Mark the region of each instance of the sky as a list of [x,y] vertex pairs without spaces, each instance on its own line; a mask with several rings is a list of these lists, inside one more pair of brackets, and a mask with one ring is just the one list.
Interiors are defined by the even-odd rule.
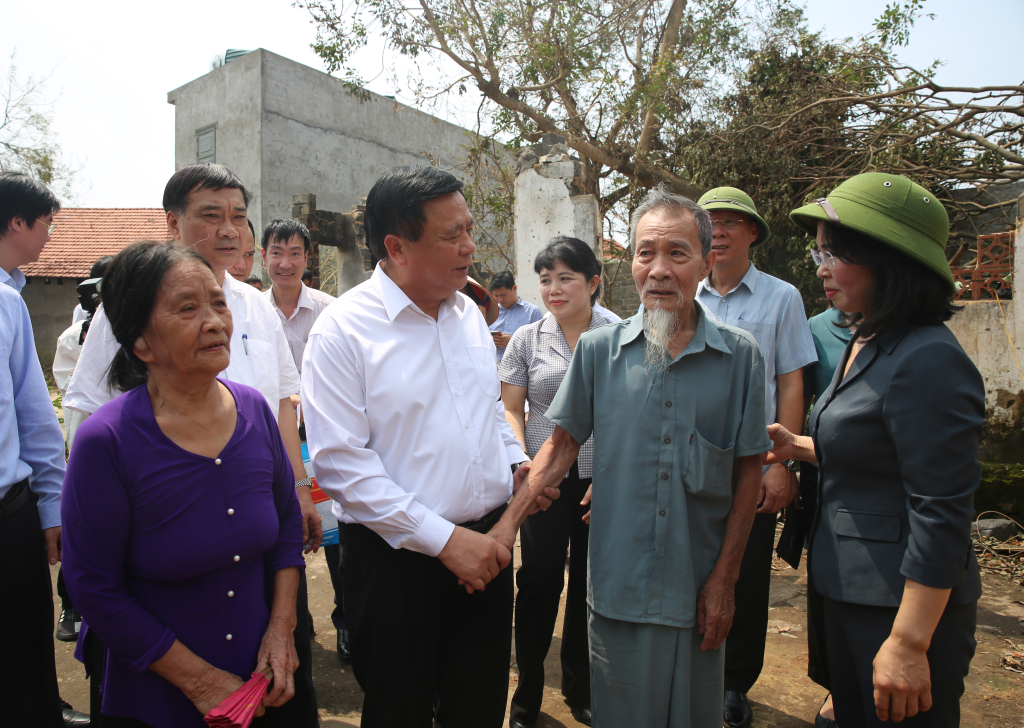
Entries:
[[[216,0],[178,0],[172,3],[143,3],[112,0],[90,3],[49,0],[42,15],[34,2],[8,3],[4,10],[5,32],[0,40],[0,71],[6,71],[13,52],[19,78],[49,76],[46,85],[54,131],[67,159],[77,168],[74,207],[159,207],[164,184],[174,169],[174,107],[166,102],[168,92],[208,72],[212,58],[229,48],[248,49],[262,48],[323,71],[323,63],[310,48],[316,33],[307,11],[293,6],[290,0],[249,0],[245,3]],[[926,0],[925,11],[937,14],[936,20],[920,19],[900,57],[908,64],[923,68],[937,58],[947,62],[936,77],[943,85],[993,85],[1019,83],[1024,77],[1024,65],[1019,56],[1019,39],[1024,37],[1024,3],[1019,0]],[[810,25],[834,37],[854,36],[867,32],[886,6],[885,0],[858,1],[805,0]],[[379,74],[380,45],[360,57],[369,89],[387,95],[395,93],[386,75]],[[458,123],[470,123],[467,104],[439,113]]]

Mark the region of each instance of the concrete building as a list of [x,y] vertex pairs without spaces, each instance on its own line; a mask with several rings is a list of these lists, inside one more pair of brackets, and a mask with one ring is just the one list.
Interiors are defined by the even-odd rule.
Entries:
[[128,244],[142,240],[168,240],[166,217],[162,209],[140,208],[64,208],[57,213],[53,221],[56,227],[38,262],[21,267],[28,281],[22,293],[31,317],[38,356],[44,371],[49,371],[53,361],[57,339],[72,323],[72,314],[79,301],[76,290],[77,284],[86,279],[95,260],[106,255],[115,255]]
[[359,203],[382,172],[394,166],[433,163],[458,175],[457,166],[466,158],[467,130],[371,92],[351,93],[339,79],[262,49],[241,56],[168,94],[168,102],[175,106],[175,168],[199,161],[214,161],[230,167],[256,196],[249,216],[258,230],[275,217],[291,217],[295,194],[315,194],[318,209],[344,213]]

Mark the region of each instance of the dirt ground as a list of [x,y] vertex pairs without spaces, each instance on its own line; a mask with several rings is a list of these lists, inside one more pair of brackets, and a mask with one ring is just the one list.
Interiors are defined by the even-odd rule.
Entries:
[[[770,624],[765,669],[749,696],[754,712],[754,725],[758,728],[794,728],[811,726],[825,692],[806,677],[806,573],[803,563],[798,571],[776,562],[772,580]],[[1012,651],[1024,652],[1024,589],[999,576],[983,575],[984,594],[979,605],[977,647],[962,704],[962,725],[968,728],[1024,727],[1024,674],[1009,671],[1000,664],[1002,657]],[[330,621],[333,593],[323,552],[307,556],[309,599],[317,634],[313,645],[314,671],[323,728],[359,725],[362,695],[350,668],[338,660],[335,647],[336,635]],[[542,714],[538,726],[548,728],[580,726],[572,718],[559,691],[560,673],[559,660],[561,613],[547,662],[547,678]],[[62,696],[77,708],[88,710],[88,685],[81,664],[73,659],[74,644],[54,641]],[[517,676],[514,654],[509,673],[509,701],[515,688]],[[59,613],[59,600],[55,599],[55,621]],[[56,567],[51,572],[56,585]]]

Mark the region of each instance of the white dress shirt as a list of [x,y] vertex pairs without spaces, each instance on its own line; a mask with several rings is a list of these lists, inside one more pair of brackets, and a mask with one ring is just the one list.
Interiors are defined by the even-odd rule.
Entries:
[[53,377],[58,388],[63,392],[66,388],[69,378],[74,370],[83,347],[79,342],[84,322],[83,318],[66,329],[58,338],[52,368]]
[[[233,320],[229,367],[221,374],[225,379],[253,387],[263,394],[276,418],[281,400],[299,392],[299,378],[279,319],[265,298],[254,288],[225,275],[222,285]],[[119,347],[101,304],[95,313],[77,365],[69,381],[63,404],[64,408],[90,414],[119,394],[106,387],[107,371]]]
[[336,300],[334,296],[319,290],[310,288],[302,283],[297,306],[290,317],[286,317],[279,307],[273,293],[274,288],[269,289],[263,293],[280,319],[293,359],[296,368],[301,372],[302,359],[307,340],[314,323],[324,309]]
[[476,306],[461,292],[442,302],[436,321],[417,307],[378,265],[370,279],[345,293],[318,318],[310,334],[303,361],[302,395],[312,467],[321,488],[335,501],[334,512],[341,522],[366,524],[392,546],[436,556],[446,544],[457,524],[479,519],[508,500],[514,485],[509,465],[527,460],[504,416],[492,337]]
[[79,303],[75,308],[73,312],[73,317],[72,326],[80,321],[84,321],[88,316],[88,315]]

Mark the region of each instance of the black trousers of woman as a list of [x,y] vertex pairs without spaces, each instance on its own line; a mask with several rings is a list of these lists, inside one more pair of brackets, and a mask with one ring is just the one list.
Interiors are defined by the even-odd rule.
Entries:
[[[829,691],[830,685],[826,647],[824,615],[824,599],[815,589],[810,569],[807,569],[807,629],[808,651],[808,676],[815,683]],[[801,464],[799,484],[801,507],[799,512],[803,525],[803,532],[808,535],[811,531],[812,521],[816,510],[818,471],[817,465],[805,462]]]
[[[883,726],[898,725],[889,721],[882,723],[876,715],[873,693],[873,659],[891,632],[898,609],[894,607],[877,607],[840,602],[825,598],[825,631],[836,721],[841,726]],[[964,682],[976,647],[975,634],[977,611],[977,601],[961,605],[947,606],[933,635],[927,655],[930,669],[932,708],[898,724],[907,728],[955,728],[960,725],[960,700],[964,692]]]
[[516,578],[518,589],[515,605],[515,643],[519,677],[518,686],[512,700],[510,717],[526,724],[536,722],[540,711],[545,681],[544,662],[551,644],[561,594],[565,581],[566,552],[570,553],[568,586],[561,647],[562,692],[570,707],[581,710],[591,708],[589,654],[587,624],[586,584],[589,526],[581,520],[589,508],[579,504],[592,480],[579,478],[578,466],[574,463],[569,475],[561,482],[561,495],[548,509],[528,517],[520,532],[522,563]]

